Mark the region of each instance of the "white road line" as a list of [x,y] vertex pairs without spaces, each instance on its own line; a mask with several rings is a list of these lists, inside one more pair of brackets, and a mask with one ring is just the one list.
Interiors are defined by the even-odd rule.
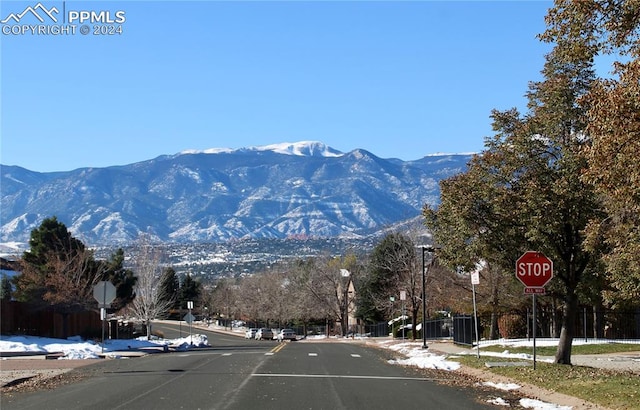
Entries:
[[264,356],[270,356],[275,354],[272,352],[268,352],[264,354],[266,355]]
[[351,354],[351,357],[358,358],[359,358],[362,356],[358,354]]
[[313,357],[315,357],[319,355],[316,353],[308,353],[308,356]]
[[384,380],[403,380],[426,381],[435,381],[441,379],[431,378],[400,377],[384,376],[371,376],[343,375],[330,375],[316,374],[318,375],[310,374],[263,374],[255,373],[250,376],[253,377],[279,377],[286,378],[284,377],[301,378],[324,378],[347,379],[361,379]]

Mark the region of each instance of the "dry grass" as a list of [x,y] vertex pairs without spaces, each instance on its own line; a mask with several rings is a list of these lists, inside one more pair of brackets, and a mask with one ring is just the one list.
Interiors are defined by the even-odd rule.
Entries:
[[[596,354],[619,353],[638,351],[640,351],[640,344],[620,343],[605,343],[603,344],[592,344],[576,345],[572,346],[572,355]],[[481,346],[481,351],[502,352],[507,349],[511,353],[523,353],[532,354],[532,347],[517,347],[501,345],[490,345],[488,346]],[[542,356],[555,356],[557,346],[536,346],[536,354]]]
[[544,363],[538,363],[535,370],[531,367],[494,367],[487,369],[485,365],[486,358],[478,358],[474,356],[457,357],[456,360],[467,366],[482,368],[496,374],[500,374],[516,381],[529,384],[582,399],[612,409],[640,409],[640,378],[637,374],[577,366],[573,366]]

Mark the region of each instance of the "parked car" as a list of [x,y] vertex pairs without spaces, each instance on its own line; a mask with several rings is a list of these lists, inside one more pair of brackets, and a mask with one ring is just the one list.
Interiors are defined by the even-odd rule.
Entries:
[[274,335],[272,330],[268,328],[259,328],[255,335],[255,339],[260,340],[265,340],[263,339],[272,340]]
[[246,339],[255,339],[255,336],[258,330],[258,328],[251,328],[246,331],[245,336]]
[[277,340],[279,341],[290,340],[295,341],[297,338],[296,332],[291,329],[282,329],[277,335]]

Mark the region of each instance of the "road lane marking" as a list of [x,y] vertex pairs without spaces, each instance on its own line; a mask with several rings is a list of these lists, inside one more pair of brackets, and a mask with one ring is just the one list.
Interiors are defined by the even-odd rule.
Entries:
[[308,353],[308,356],[313,357],[315,357],[319,355],[316,353]]
[[[253,369],[251,373],[234,389],[227,391],[221,398],[220,403],[225,403],[222,408],[225,409],[230,409],[234,407],[239,396],[244,390],[245,387],[252,379],[251,375],[256,373],[259,368],[266,362],[264,361],[259,361]],[[218,406],[214,408],[219,408]]]
[[182,357],[205,356],[216,356],[214,355],[223,356],[237,355],[254,354],[264,354],[264,350],[258,350],[254,351],[242,351],[226,352],[204,351],[191,351],[187,353],[181,354],[177,354],[177,357]]
[[269,355],[273,355],[273,354],[277,353],[285,347],[285,344],[279,344],[273,348],[269,353]]
[[358,354],[351,354],[351,357],[358,358],[359,358],[362,356]]
[[267,374],[255,373],[250,376],[253,377],[279,377],[284,378],[288,377],[297,378],[316,378],[339,379],[360,379],[383,380],[403,380],[426,381],[432,381],[447,380],[445,379],[432,378],[410,377],[381,376],[351,375],[338,375],[316,374],[318,375],[310,374]]

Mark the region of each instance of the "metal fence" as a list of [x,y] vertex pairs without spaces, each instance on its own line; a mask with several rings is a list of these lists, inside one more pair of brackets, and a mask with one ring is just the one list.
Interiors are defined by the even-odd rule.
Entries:
[[[595,310],[591,308],[581,308],[575,319],[574,339],[581,339],[640,340],[640,309],[629,311]],[[479,339],[503,338],[507,339],[522,338],[531,338],[533,334],[534,319],[531,311],[514,311],[493,315],[479,315],[478,322]],[[470,315],[457,315],[453,317],[426,321],[424,328],[426,333],[426,339],[452,339],[456,344],[473,345],[476,340],[474,317]],[[561,327],[561,315],[557,312],[541,310],[536,315],[536,336],[542,338],[558,338]],[[386,322],[364,325],[364,333],[371,337],[377,337],[388,336],[394,330]],[[419,331],[416,338],[422,338]]]
[[454,343],[466,345],[473,345],[476,338],[475,334],[474,317],[472,316],[454,316],[453,321],[453,332],[452,336]]
[[387,322],[381,322],[374,324],[370,324],[364,325],[364,329],[363,333],[370,337],[386,337],[391,333],[392,329]]
[[[584,307],[580,309],[575,318],[574,339],[585,339],[636,340],[640,339],[640,309],[633,311],[596,310]],[[489,339],[493,337],[509,339],[533,337],[534,319],[531,311],[523,312],[508,312],[498,315],[478,315],[480,339]],[[542,310],[536,314],[535,323],[536,336],[543,338],[556,338],[560,336],[561,324],[561,315],[556,312]],[[473,316],[456,316],[453,320],[453,339],[456,343],[472,345],[476,341]]]
[[[575,318],[574,338],[599,339],[632,340],[640,339],[640,309],[629,311],[595,310],[585,307],[578,311]],[[525,312],[512,312],[501,314],[494,320],[491,315],[483,315],[479,316],[481,338],[489,339],[491,335],[492,320],[497,325],[500,338],[527,338],[533,336],[534,319],[531,311]],[[559,337],[562,323],[560,313],[544,309],[536,313],[535,323],[536,335],[540,337]]]

